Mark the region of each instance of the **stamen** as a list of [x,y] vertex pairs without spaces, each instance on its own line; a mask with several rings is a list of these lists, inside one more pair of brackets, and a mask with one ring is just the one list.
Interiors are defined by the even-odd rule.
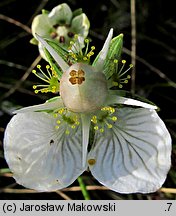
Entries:
[[89,63],[90,62],[90,58],[93,54],[94,55],[95,46],[91,46],[91,50],[88,52],[90,40],[89,39],[85,39],[84,41],[86,45],[85,44],[85,48],[82,48],[82,47],[79,41],[79,36],[77,35],[75,35],[73,41],[70,41],[69,54],[69,55],[73,60],[81,62],[85,62]]
[[57,118],[56,123],[57,125],[54,127],[57,129],[61,126],[59,125],[65,124],[67,125],[65,133],[67,135],[69,135],[72,131],[73,130],[79,126],[79,124],[80,124],[78,115],[69,111],[65,108],[62,108],[54,111],[54,116]]
[[116,74],[115,72],[111,78],[110,85],[110,89],[111,87],[115,87],[122,88],[124,83],[125,84],[126,84],[130,81],[128,80],[132,77],[129,75],[126,76],[128,77],[121,78],[134,66],[131,64],[130,63],[129,68],[124,71],[124,68],[126,64],[126,60],[123,60],[121,61],[122,65],[120,69],[119,70],[118,65],[119,61],[116,59],[114,59],[113,62],[115,65]]
[[[37,65],[37,69],[38,68],[40,72],[43,76],[40,75],[36,70],[32,70],[32,71],[38,78],[47,83],[49,84],[41,85],[33,85],[33,89],[35,89],[35,91],[34,91],[36,94],[40,92],[42,93],[46,93],[50,92],[55,93],[59,92],[59,85],[57,73],[48,65],[46,67],[47,73],[48,75],[45,74],[42,70],[40,65]],[[41,89],[38,89],[39,88]]]
[[108,106],[107,107],[103,107],[102,106],[101,111],[97,112],[97,115],[92,116],[91,121],[94,126],[93,125],[93,129],[96,131],[100,131],[98,132],[103,133],[107,127],[109,129],[113,128],[113,124],[117,121],[117,117],[113,115],[115,112],[116,111],[115,108]]

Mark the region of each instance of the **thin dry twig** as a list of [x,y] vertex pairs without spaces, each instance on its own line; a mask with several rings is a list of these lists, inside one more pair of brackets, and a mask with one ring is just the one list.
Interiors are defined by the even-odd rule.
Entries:
[[33,62],[30,67],[29,67],[21,78],[15,85],[13,88],[12,88],[0,98],[0,100],[4,100],[3,99],[8,97],[14,93],[18,88],[19,90],[19,88],[22,84],[28,77],[35,66],[40,62],[41,58],[40,54]]
[[50,0],[42,0],[40,4],[38,6],[33,14],[28,22],[28,24],[30,24],[35,16],[43,9],[48,2]]
[[[7,188],[8,187],[0,189],[0,193],[14,193],[18,194],[27,193],[41,193],[41,192],[29,189],[19,189]],[[79,186],[75,186],[73,187],[65,188],[61,190],[55,191],[55,192],[65,199],[71,200],[71,198],[63,193],[64,192],[72,192],[81,191],[81,188]],[[91,185],[86,187],[87,190],[111,190],[109,189],[108,188],[104,186],[99,186]],[[176,189],[174,188],[162,188],[158,191],[160,192],[167,193],[176,194]]]
[[161,192],[168,193],[176,194],[176,188],[161,188],[159,191]]
[[135,3],[136,3],[135,0],[131,0],[131,62],[133,66],[131,74],[131,92],[134,93],[135,93],[135,82],[136,72],[135,68],[136,62],[136,18]]
[[0,14],[0,19],[8,22],[17,26],[21,28],[30,34],[31,34],[31,29],[26,25],[25,25],[18,21],[14,19],[9,17],[2,14]]
[[[175,88],[176,88],[176,83],[175,83],[169,78],[160,70],[154,66],[144,59],[136,55],[136,60],[137,60],[147,67],[153,72],[155,73],[161,78],[167,81],[169,85]],[[124,47],[123,49],[124,53],[127,53],[125,54],[130,55],[131,51],[128,49]]]
[[[108,187],[103,186],[89,185],[91,186],[86,186],[86,190],[111,190],[107,188]],[[75,187],[71,187],[62,189],[62,191],[80,191],[81,190],[79,186],[73,186]]]
[[56,193],[60,195],[60,196],[66,200],[72,200],[70,197],[61,191],[56,191]]
[[6,66],[15,68],[23,70],[27,70],[27,67],[22,65],[18,64],[8,61],[0,59],[0,64],[6,65]]

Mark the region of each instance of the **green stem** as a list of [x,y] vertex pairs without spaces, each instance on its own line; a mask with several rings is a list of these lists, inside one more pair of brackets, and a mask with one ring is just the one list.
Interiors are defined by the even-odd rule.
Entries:
[[91,199],[89,194],[84,183],[82,179],[82,177],[78,177],[78,179],[77,179],[79,183],[81,190],[85,200],[90,200]]

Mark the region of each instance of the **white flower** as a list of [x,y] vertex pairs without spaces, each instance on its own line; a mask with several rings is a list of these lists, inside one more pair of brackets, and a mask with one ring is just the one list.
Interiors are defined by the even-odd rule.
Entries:
[[[18,183],[26,187],[41,191],[51,191],[64,188],[68,186],[76,180],[83,172],[89,168],[93,176],[102,184],[115,191],[123,193],[132,193],[136,192],[147,193],[153,192],[160,188],[164,182],[170,167],[171,143],[171,139],[168,131],[165,125],[154,110],[158,107],[132,99],[122,97],[117,95],[115,91],[108,89],[107,80],[108,73],[104,75],[104,62],[108,54],[113,32],[111,29],[103,48],[92,66],[79,62],[69,67],[65,61],[58,55],[56,51],[37,35],[39,41],[51,54],[63,71],[63,75],[60,81],[60,96],[48,101],[43,104],[24,108],[16,112],[17,114],[12,118],[7,127],[5,132],[4,143],[5,157],[14,177]],[[132,104],[133,108],[128,106]]]
[[[46,13],[46,12],[35,17],[32,23],[32,33],[35,39],[31,40],[33,41],[32,43],[36,44],[36,40],[37,40],[36,34],[38,34],[44,38],[54,41],[59,44],[63,47],[68,48],[66,47],[70,46],[70,42],[73,38],[75,34],[79,35],[80,39],[81,40],[85,40],[83,39],[87,37],[89,31],[90,23],[85,13],[82,13],[82,11],[79,11],[79,13],[75,14],[71,11],[70,7],[65,3],[61,4],[60,4],[52,9],[51,12]],[[43,51],[41,43],[39,42],[38,44],[40,53],[42,57],[46,59],[45,55]],[[83,47],[83,42],[82,45]]]

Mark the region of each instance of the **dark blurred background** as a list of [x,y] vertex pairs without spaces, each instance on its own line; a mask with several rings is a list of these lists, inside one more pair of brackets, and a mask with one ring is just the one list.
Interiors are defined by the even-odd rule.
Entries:
[[[24,188],[16,184],[9,171],[3,155],[3,135],[5,127],[12,116],[12,111],[18,107],[28,106],[44,102],[48,97],[48,95],[33,93],[32,85],[35,83],[36,79],[30,72],[40,60],[41,65],[45,61],[40,59],[37,47],[29,43],[31,38],[30,29],[31,23],[34,16],[40,13],[43,8],[50,10],[57,5],[64,2],[68,4],[74,10],[81,7],[90,20],[91,26],[89,35],[93,40],[96,45],[96,50],[100,50],[110,28],[114,27],[114,35],[124,33],[124,48],[122,57],[130,63],[131,59],[130,53],[131,47],[131,19],[133,19],[131,12],[131,4],[130,0],[91,0],[87,1],[79,0],[69,0],[65,1],[55,0],[1,0],[0,3],[0,199],[83,199],[81,191],[64,191],[56,193],[35,193]],[[159,114],[164,121],[171,134],[173,141],[172,162],[172,166],[162,190],[155,193],[146,195],[138,194],[123,195],[98,187],[90,191],[90,195],[92,199],[176,199],[176,132],[175,128],[176,124],[176,74],[176,23],[175,8],[171,0],[164,1],[164,0],[145,1],[136,0],[136,65],[135,69],[136,73],[135,80],[135,92],[139,95],[143,96],[152,101],[160,107]],[[88,185],[101,186],[89,173],[83,173],[83,181]],[[132,87],[131,82],[124,88],[129,91]],[[69,187],[78,186],[77,181]]]

